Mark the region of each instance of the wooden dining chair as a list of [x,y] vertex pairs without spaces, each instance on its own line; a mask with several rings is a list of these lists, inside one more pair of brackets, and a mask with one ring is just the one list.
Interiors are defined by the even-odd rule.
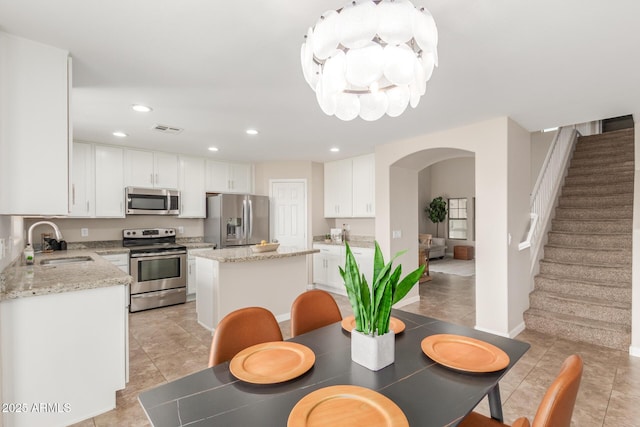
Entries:
[[291,312],[291,333],[293,337],[330,324],[341,321],[342,317],[339,309],[333,297],[327,292],[315,289],[316,290],[310,290],[298,296],[292,305]]
[[[574,354],[565,359],[558,375],[547,390],[538,408],[532,423],[525,417],[518,418],[511,427],[569,427],[581,379],[583,368],[583,362],[580,356]],[[505,424],[472,411],[458,426],[465,427],[503,427]]]
[[231,360],[237,353],[248,347],[265,342],[278,341],[282,341],[283,337],[277,321],[273,314],[267,309],[260,307],[249,307],[236,310],[225,316],[219,323],[215,331],[211,346],[209,362],[209,367]]

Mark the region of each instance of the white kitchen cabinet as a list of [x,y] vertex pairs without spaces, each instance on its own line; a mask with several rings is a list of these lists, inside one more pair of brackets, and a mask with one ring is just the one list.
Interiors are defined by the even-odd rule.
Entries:
[[0,32],[0,189],[0,215],[68,215],[70,211],[70,189],[69,170],[71,154],[70,98],[71,60],[67,51]]
[[314,244],[312,248],[321,250],[313,255],[313,282],[320,287],[343,294],[345,294],[344,283],[339,271],[339,267],[344,265],[344,247],[336,245]]
[[101,257],[110,262],[124,272],[129,274],[129,265],[130,267],[129,258],[129,254],[125,253],[120,254],[100,254]]
[[[30,405],[28,410],[21,413],[3,412],[3,425],[15,427],[71,425],[116,407],[116,391],[125,388],[128,355],[127,350],[127,286],[118,285],[92,289],[5,300],[0,303],[0,341],[2,372],[2,402]],[[31,410],[32,405],[54,405],[55,410],[37,411]]]
[[374,255],[375,250],[371,248],[366,248],[356,247],[350,246],[356,262],[358,266],[360,271],[365,277],[370,287],[373,283],[372,281],[373,277],[373,273]]
[[178,158],[177,154],[148,151],[132,149],[125,149],[125,185],[133,187],[178,189]]
[[71,209],[70,217],[91,217],[95,215],[95,195],[94,178],[95,174],[93,144],[74,142],[73,147],[72,172]]
[[183,156],[181,155],[179,159],[179,189],[181,193],[181,198],[180,217],[185,218],[202,218],[206,217],[206,200],[205,177],[205,162],[204,158],[198,158]]
[[188,265],[187,284],[187,295],[195,295],[197,286],[196,285],[196,276],[195,271],[196,265],[195,256],[189,250],[187,260]]
[[375,154],[356,157],[352,159],[352,177],[353,211],[352,213],[353,217],[375,217]]
[[351,217],[353,212],[352,175],[352,159],[324,163],[324,216],[330,218],[334,218],[338,217],[342,218]]
[[232,163],[209,160],[206,161],[206,192],[213,192],[236,193],[251,193],[253,190],[253,180],[252,165],[240,163]]
[[96,145],[94,150],[95,154],[95,217],[125,217],[124,202],[124,186],[123,149],[119,147]]

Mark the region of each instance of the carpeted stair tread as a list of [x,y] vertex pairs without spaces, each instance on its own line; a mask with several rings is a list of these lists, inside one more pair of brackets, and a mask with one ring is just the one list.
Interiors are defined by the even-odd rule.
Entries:
[[611,301],[626,302],[631,301],[632,288],[631,283],[605,282],[594,282],[573,280],[540,274],[534,278],[535,290],[547,292],[554,292],[566,294],[570,293],[577,296],[598,298]]
[[609,232],[617,234],[618,233],[628,233],[632,228],[632,219],[599,219],[595,220],[591,219],[584,219],[580,221],[554,218],[552,221],[552,228],[555,232],[578,233],[589,233],[600,234]]
[[576,185],[565,185],[562,190],[562,197],[575,196],[604,196],[629,194],[633,195],[633,181],[626,181],[628,182],[616,183],[597,183],[588,185],[584,184]]
[[629,249],[617,248],[588,247],[570,246],[554,244],[546,244],[544,250],[544,258],[546,261],[567,262],[576,262],[580,261],[587,264],[594,265],[598,264],[624,266],[631,266],[631,252]]
[[573,207],[560,207],[556,208],[556,218],[559,219],[632,219],[633,217],[632,205],[627,205],[623,206],[619,206],[599,209],[593,209]]
[[584,342],[624,351],[628,351],[631,329],[629,326],[605,321],[598,321],[581,317],[555,313],[550,313],[542,310],[534,309],[529,309],[524,314],[527,328],[545,333],[550,334],[574,341]]
[[604,281],[584,279],[580,279],[568,278],[564,276],[548,273],[540,273],[538,276],[544,279],[556,280],[558,281],[562,280],[571,282],[587,284],[617,288],[632,288],[632,281]]

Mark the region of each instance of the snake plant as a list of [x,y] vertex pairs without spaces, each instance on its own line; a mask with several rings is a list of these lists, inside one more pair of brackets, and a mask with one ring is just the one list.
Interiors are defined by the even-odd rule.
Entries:
[[407,251],[399,251],[386,265],[382,253],[377,242],[375,242],[375,250],[373,272],[373,282],[370,287],[364,275],[360,271],[349,245],[345,242],[346,250],[345,268],[339,267],[340,273],[344,281],[348,297],[353,310],[356,324],[355,329],[363,333],[371,335],[382,335],[388,332],[392,306],[403,298],[419,280],[423,273],[425,266],[421,266],[400,280],[402,269],[401,264],[392,270],[392,262]]

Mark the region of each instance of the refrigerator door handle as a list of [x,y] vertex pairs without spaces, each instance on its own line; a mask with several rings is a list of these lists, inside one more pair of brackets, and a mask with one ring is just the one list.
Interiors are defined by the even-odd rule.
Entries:
[[248,201],[248,220],[249,218],[248,225],[248,243],[250,242],[252,238],[253,224],[253,212],[252,201],[250,198]]
[[247,201],[245,198],[242,202],[242,218],[243,222],[242,227],[242,239],[246,245],[248,221],[248,212]]

